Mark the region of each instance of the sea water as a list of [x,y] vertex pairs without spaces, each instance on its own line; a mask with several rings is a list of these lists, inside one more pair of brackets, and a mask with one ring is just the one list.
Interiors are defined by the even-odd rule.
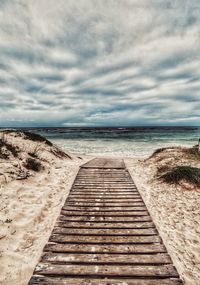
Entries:
[[141,157],[147,157],[153,153],[158,148],[173,146],[191,146],[196,145],[200,136],[200,127],[128,127],[120,128],[39,128],[32,130],[42,135],[67,151],[77,154],[82,154],[100,156],[108,156]]

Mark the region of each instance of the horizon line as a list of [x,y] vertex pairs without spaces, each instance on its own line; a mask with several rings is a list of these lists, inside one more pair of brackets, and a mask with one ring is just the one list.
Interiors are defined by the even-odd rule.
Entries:
[[160,127],[165,127],[163,128],[170,127],[183,127],[181,128],[188,127],[200,127],[200,125],[137,125],[125,126],[121,125],[117,126],[94,126],[96,125],[90,126],[82,126],[76,125],[78,126],[20,126],[14,127],[4,126],[0,126],[0,129],[23,129],[40,128],[142,128],[140,127],[146,128],[150,128],[155,127],[153,128]]

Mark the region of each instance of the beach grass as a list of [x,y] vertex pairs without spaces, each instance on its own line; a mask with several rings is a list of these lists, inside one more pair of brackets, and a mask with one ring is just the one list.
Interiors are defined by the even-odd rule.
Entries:
[[189,159],[196,160],[200,160],[200,153],[198,149],[198,147],[195,147],[191,148],[185,149],[185,153],[186,153]]
[[43,142],[50,146],[54,145],[48,140],[44,137],[38,134],[30,132],[24,131],[23,130],[23,134],[25,137],[23,138],[28,139],[29,139],[33,141]]
[[[181,181],[184,181],[192,184],[196,186],[200,186],[200,168],[193,167],[189,166],[185,165],[187,166],[176,166],[169,170],[165,173],[161,175],[160,175],[159,179],[166,183],[171,184],[180,184]],[[162,172],[164,170],[162,169],[161,169],[157,171],[160,172],[158,171]]]
[[8,159],[10,154],[11,154],[15,157],[18,157],[19,150],[18,147],[14,146],[15,145],[10,144],[3,138],[1,138],[0,141],[0,158],[4,159]]
[[27,158],[25,163],[25,167],[30,170],[32,170],[36,172],[39,172],[43,167],[40,161],[37,160],[33,158]]

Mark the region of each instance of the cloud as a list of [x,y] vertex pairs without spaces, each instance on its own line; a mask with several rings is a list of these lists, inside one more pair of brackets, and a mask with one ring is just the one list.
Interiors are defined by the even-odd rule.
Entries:
[[0,52],[1,56],[0,71],[0,126],[37,126],[112,125],[199,125],[200,121],[199,111],[200,105],[200,73],[199,69],[200,61],[200,2],[196,0],[192,1],[184,0],[143,0],[139,1],[133,0],[81,0],[77,1],[71,0],[42,0],[38,1],[12,0],[0,1]]

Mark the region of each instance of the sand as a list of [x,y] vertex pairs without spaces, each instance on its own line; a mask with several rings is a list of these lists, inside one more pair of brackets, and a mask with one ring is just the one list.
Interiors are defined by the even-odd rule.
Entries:
[[[5,160],[0,160],[0,172],[5,174],[2,178],[0,192],[0,280],[0,284],[5,285],[27,285],[34,269],[41,255],[42,250],[48,239],[64,202],[67,196],[81,164],[88,160],[88,158],[79,159],[72,155],[72,159],[61,159],[53,155],[47,154],[48,147],[43,145],[43,149],[41,155],[50,157],[48,161],[43,162],[45,169],[38,173],[32,173],[29,178],[21,180],[16,180],[18,169],[14,166],[19,163],[16,158]],[[27,152],[35,147],[36,143],[29,140],[27,141],[18,136],[14,139],[10,134],[7,138],[10,144],[14,140],[15,144],[23,146],[23,151],[22,156],[26,156]]]
[[182,186],[178,187],[159,182],[155,176],[157,167],[166,164],[188,164],[200,167],[199,162],[186,161],[178,156],[176,151],[173,150],[165,155],[164,159],[159,160],[159,157],[146,161],[142,161],[127,159],[125,161],[133,179],[144,200],[156,226],[171,257],[185,285],[200,285],[200,199],[200,189],[187,189]]

